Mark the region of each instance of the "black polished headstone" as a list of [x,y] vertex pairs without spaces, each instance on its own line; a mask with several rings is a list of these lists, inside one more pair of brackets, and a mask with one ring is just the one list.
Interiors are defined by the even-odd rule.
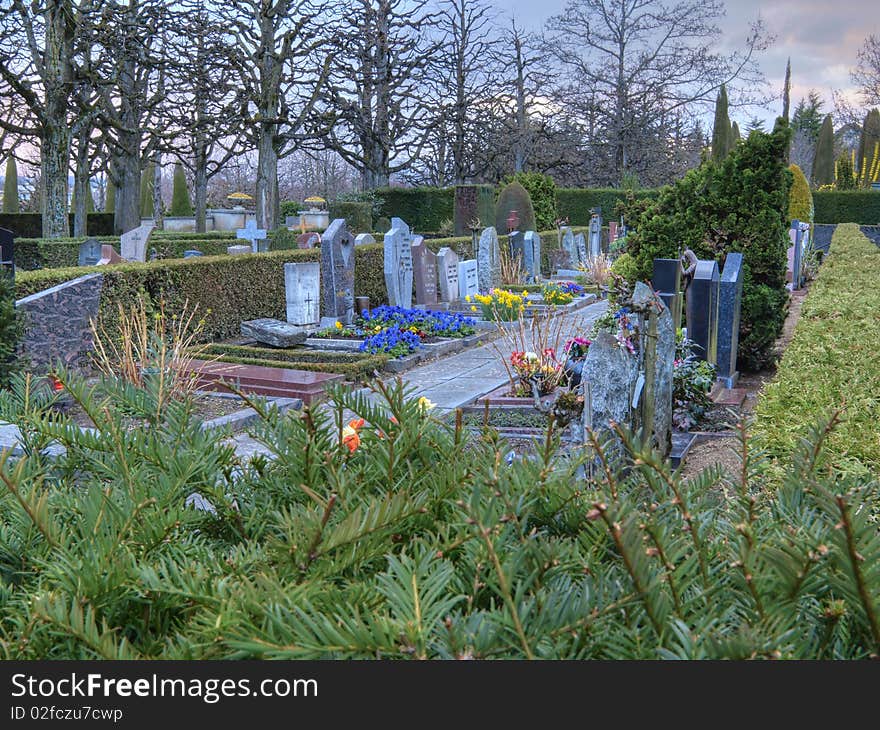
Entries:
[[727,255],[719,285],[719,310],[717,348],[717,376],[727,388],[734,388],[738,374],[736,368],[743,284],[743,254],[736,252]]
[[677,331],[681,326],[682,303],[681,282],[681,263],[679,259],[653,259],[653,265],[652,286],[669,309],[673,320],[673,325]]
[[512,231],[508,236],[509,249],[511,258],[519,257],[524,268],[525,262],[524,234],[520,231]]
[[713,364],[717,363],[717,348],[719,289],[720,278],[717,261],[698,261],[695,272],[687,293],[687,335],[696,345],[694,355]]

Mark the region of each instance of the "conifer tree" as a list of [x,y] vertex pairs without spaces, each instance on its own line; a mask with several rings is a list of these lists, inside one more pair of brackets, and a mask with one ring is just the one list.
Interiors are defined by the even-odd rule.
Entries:
[[104,209],[104,213],[115,213],[115,206],[116,190],[113,181],[107,176]]
[[178,162],[175,166],[173,178],[173,189],[170,215],[184,217],[193,215],[193,208],[182,163]]
[[153,218],[153,200],[154,180],[155,172],[153,163],[149,163],[145,168],[141,174],[140,193],[140,209],[142,218]]
[[876,109],[869,110],[864,122],[858,150],[858,165],[855,171],[858,186],[869,187],[872,181],[872,174],[876,157],[880,154],[880,110]]
[[729,146],[729,151],[732,151],[741,140],[741,134],[737,122],[733,121],[731,127],[731,134]]
[[17,369],[17,348],[22,332],[22,323],[15,307],[15,286],[13,278],[4,268],[0,272],[0,387],[7,387],[10,383],[11,378]]
[[5,174],[3,204],[3,213],[16,213],[20,212],[17,165],[14,157],[10,155],[7,160]]
[[834,133],[831,115],[826,115],[819,132],[812,172],[812,182],[815,187],[833,184],[835,180],[834,159]]
[[716,102],[712,142],[712,159],[719,163],[726,157],[730,150],[731,126],[730,120],[728,114],[728,100],[726,86],[722,84]]

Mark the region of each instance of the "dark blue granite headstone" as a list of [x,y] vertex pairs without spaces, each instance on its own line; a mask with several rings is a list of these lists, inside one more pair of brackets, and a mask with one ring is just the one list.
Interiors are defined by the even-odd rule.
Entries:
[[727,255],[719,286],[719,310],[717,348],[717,376],[727,388],[734,388],[738,375],[736,368],[743,283],[743,254],[736,252]]
[[511,258],[515,258],[519,257],[521,263],[524,268],[525,262],[525,258],[524,237],[522,231],[513,231],[508,234],[509,249]]
[[654,259],[653,264],[652,286],[669,310],[672,316],[673,325],[676,330],[681,327],[682,295],[681,290],[681,263],[679,259]]
[[717,362],[718,307],[719,299],[719,272],[717,262],[713,261],[698,261],[694,275],[687,292],[686,310],[687,314],[687,335],[696,345],[694,355],[713,364]]
[[0,227],[0,265],[14,274],[14,232]]

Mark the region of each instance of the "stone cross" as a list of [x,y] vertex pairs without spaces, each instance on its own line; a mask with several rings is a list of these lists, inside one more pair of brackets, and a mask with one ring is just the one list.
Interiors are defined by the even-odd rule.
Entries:
[[348,230],[345,219],[341,218],[332,221],[330,225],[322,237],[320,282],[321,286],[321,312],[323,317],[332,318],[344,324],[352,324],[354,317],[354,283],[355,267],[354,238]]
[[416,236],[411,248],[413,262],[416,302],[423,305],[434,305],[438,304],[437,269],[437,256],[428,247],[421,236]]
[[478,268],[478,278],[480,291],[485,292],[500,286],[501,280],[500,253],[498,236],[495,227],[484,228],[479,241],[477,262]]
[[267,240],[267,231],[264,229],[258,229],[255,220],[249,220],[245,225],[243,229],[236,230],[236,238],[250,241],[252,253],[264,252],[268,250]]
[[80,245],[78,256],[78,266],[95,266],[101,258],[101,248],[102,244],[94,238],[89,238]]
[[719,311],[717,349],[717,376],[727,388],[734,388],[738,375],[736,368],[743,284],[743,254],[738,252],[728,253],[720,279],[719,292]]
[[469,296],[472,297],[480,291],[479,280],[478,265],[476,260],[470,259],[471,260],[460,261],[458,265],[459,296],[463,299]]
[[148,242],[154,227],[153,223],[149,223],[140,226],[126,233],[122,234],[121,239],[120,251],[122,258],[128,261],[145,262]]
[[439,276],[440,299],[444,302],[450,302],[459,299],[459,257],[451,248],[442,247],[437,254],[437,265]]
[[320,319],[320,270],[321,264],[317,262],[284,264],[285,287],[286,297],[286,319],[289,324],[300,325],[316,325]]
[[712,261],[698,261],[694,275],[687,292],[687,336],[697,345],[694,355],[715,365],[717,361],[718,315],[719,303],[719,272],[717,262]]
[[529,283],[536,283],[541,277],[541,240],[539,234],[534,231],[526,231],[524,239],[524,263]]
[[412,248],[413,236],[407,224],[401,218],[392,218],[391,222],[392,228],[385,235],[383,243],[384,249],[383,255],[384,259],[383,267],[389,304],[409,309],[412,305],[413,271]]

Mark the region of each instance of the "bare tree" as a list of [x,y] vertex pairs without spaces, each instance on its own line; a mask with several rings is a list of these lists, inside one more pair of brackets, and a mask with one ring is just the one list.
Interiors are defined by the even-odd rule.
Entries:
[[714,51],[721,33],[715,23],[723,14],[723,4],[717,0],[682,0],[670,6],[659,0],[569,0],[562,13],[549,19],[546,30],[548,46],[568,74],[572,88],[585,87],[599,104],[608,123],[608,143],[615,179],[619,183],[631,167],[639,130],[666,114],[701,104],[710,104],[722,82],[731,87],[737,80],[751,89],[761,86],[763,79],[755,64],[755,54],[770,44],[760,20],[755,23],[741,51],[726,56]]
[[856,68],[851,74],[852,81],[859,86],[862,98],[866,106],[880,105],[880,36],[868,35],[858,54],[858,63]]

